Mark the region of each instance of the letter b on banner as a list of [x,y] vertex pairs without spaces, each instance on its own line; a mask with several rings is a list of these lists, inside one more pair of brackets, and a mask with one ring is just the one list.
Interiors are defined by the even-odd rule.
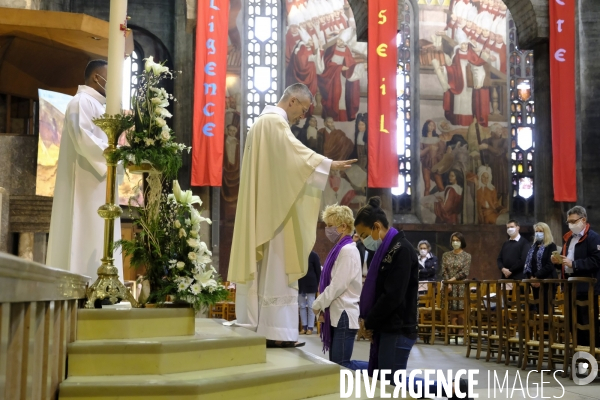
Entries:
[[[596,377],[598,373],[598,363],[594,357],[590,354],[586,352],[576,352],[573,356],[572,360],[572,364],[573,378],[575,384],[580,385],[586,385],[592,382]],[[577,361],[584,358],[591,367],[591,371],[587,377],[583,378],[579,378],[576,373],[584,373],[583,367],[581,371],[577,369]]]

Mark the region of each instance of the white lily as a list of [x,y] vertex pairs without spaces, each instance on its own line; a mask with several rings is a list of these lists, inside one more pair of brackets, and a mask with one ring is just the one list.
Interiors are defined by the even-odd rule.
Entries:
[[153,60],[153,56],[151,56],[146,59],[145,67],[145,71],[148,72],[152,71],[156,76],[157,76],[165,72],[169,72],[169,68],[167,67],[154,62]]
[[216,281],[211,277],[213,277],[213,273],[209,270],[210,271],[204,272],[205,273],[195,275],[194,277],[198,283],[199,283],[204,287],[213,287],[217,286],[217,285]]
[[201,205],[202,203],[199,196],[192,195],[192,191],[190,190],[182,191],[177,180],[173,180],[173,193],[175,200],[181,204],[191,205],[197,203]]

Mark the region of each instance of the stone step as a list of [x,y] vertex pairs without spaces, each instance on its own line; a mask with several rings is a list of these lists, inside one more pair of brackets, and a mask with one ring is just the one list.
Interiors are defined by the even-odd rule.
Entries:
[[[224,327],[220,320],[204,319],[197,319],[196,334],[189,336],[174,336],[158,338],[91,340],[78,340],[68,345],[69,366],[68,376],[148,375],[178,373],[251,364],[264,363],[266,358],[265,338],[249,330],[239,327]],[[135,360],[135,367],[132,367],[132,360]]]
[[[201,371],[160,375],[141,375],[92,377],[82,376],[68,378],[60,385],[59,400],[81,400],[85,399],[104,400],[150,399],[155,400],[214,400],[237,399],[255,400],[274,399],[296,400],[339,393],[339,366],[330,362],[298,349],[267,349],[266,362],[256,364],[213,369]],[[139,367],[141,362],[134,361],[129,363],[131,371]]]
[[191,336],[195,334],[195,322],[193,308],[162,308],[124,309],[106,308],[104,309],[78,309],[77,340],[133,339],[178,336]]

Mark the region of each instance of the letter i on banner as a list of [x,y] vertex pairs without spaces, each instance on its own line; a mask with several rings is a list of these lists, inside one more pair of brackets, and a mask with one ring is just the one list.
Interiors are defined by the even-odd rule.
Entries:
[[550,82],[552,117],[553,184],[555,201],[573,202],[577,201],[576,170],[576,104],[575,81],[575,0],[549,0],[550,20]]
[[397,29],[397,0],[370,0],[368,4],[368,28],[369,32],[368,55],[368,124],[369,128],[368,143],[368,186],[375,188],[389,188],[398,186],[398,157],[396,148],[397,92],[396,84],[397,64],[397,48],[396,43]]
[[195,61],[193,125],[192,146],[192,167],[191,182],[192,186],[222,186],[222,168],[224,147],[225,99],[229,4],[229,0],[198,0],[197,15]]

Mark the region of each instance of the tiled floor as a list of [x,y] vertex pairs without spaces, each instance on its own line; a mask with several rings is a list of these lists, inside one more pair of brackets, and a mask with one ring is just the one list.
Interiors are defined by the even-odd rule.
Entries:
[[[558,374],[555,380],[552,374],[531,372],[533,366],[524,371],[517,368],[515,362],[508,366],[485,361],[485,356],[480,360],[476,360],[473,351],[470,358],[465,357],[467,347],[453,345],[445,346],[440,344],[428,345],[418,341],[410,355],[408,369],[440,369],[445,370],[472,369],[479,370],[476,393],[479,394],[479,399],[534,399],[551,398],[569,400],[579,400],[600,399],[600,377],[587,386],[579,386],[567,378],[561,378]],[[310,336],[301,335],[300,340],[306,342],[305,351],[328,359],[328,354],[323,354],[321,341],[316,333]],[[368,360],[369,343],[365,341],[355,342],[352,359]],[[509,380],[504,385],[504,389],[500,392],[500,384],[494,384],[494,372],[501,383],[507,375]],[[543,394],[540,389],[542,380],[544,381],[543,388]],[[496,389],[494,394],[494,385]]]

